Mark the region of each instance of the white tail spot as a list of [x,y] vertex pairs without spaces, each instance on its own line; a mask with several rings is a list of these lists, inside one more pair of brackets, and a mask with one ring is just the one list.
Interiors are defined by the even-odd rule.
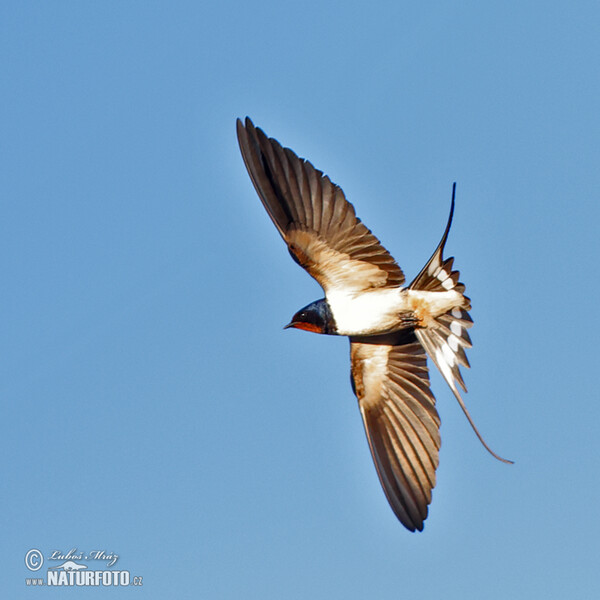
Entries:
[[459,346],[459,342],[458,338],[454,335],[450,335],[448,339],[448,343],[451,349],[451,350],[455,352],[458,348]]
[[449,366],[453,366],[455,363],[455,357],[451,347],[447,344],[442,345],[442,351],[443,357],[445,361]]
[[442,287],[447,290],[449,290],[453,289],[454,285],[452,279],[448,278],[442,282]]

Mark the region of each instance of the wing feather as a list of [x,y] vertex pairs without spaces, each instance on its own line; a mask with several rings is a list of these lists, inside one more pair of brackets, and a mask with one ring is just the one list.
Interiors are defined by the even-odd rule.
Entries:
[[245,123],[237,122],[238,141],[244,161],[252,181],[265,208],[296,261],[318,281],[325,290],[342,287],[351,292],[359,292],[378,287],[395,287],[404,284],[403,272],[379,241],[356,215],[353,207],[345,198],[341,189],[309,162],[300,158],[290,148],[284,148],[246,118]]
[[440,419],[435,406],[435,399],[430,389],[425,351],[412,332],[407,331],[391,335],[351,338],[351,355],[353,387],[357,396],[368,441],[379,478],[390,505],[399,520],[411,531],[422,530],[435,484],[435,473],[439,460],[440,437],[439,432]]

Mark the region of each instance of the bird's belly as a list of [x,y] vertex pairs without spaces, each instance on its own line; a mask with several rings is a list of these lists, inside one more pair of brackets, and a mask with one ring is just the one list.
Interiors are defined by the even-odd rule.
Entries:
[[327,294],[327,298],[336,324],[337,334],[342,335],[371,335],[393,331],[400,327],[400,315],[405,309],[406,300],[400,288],[386,288],[356,295],[340,293]]
[[355,295],[339,293],[328,294],[327,298],[336,324],[337,334],[351,336],[384,334],[408,327],[427,327],[436,317],[462,305],[463,301],[462,295],[455,291],[435,292],[412,290],[404,288],[386,288]]

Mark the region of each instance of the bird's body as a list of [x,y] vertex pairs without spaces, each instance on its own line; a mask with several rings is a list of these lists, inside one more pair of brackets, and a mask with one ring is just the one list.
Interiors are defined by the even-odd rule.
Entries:
[[399,287],[378,289],[354,295],[338,291],[332,292],[326,296],[337,328],[336,334],[347,336],[364,336],[390,333],[413,327],[425,327],[439,316],[453,309],[465,306],[464,296],[452,290],[443,292],[415,290]]
[[261,201],[286,244],[293,259],[318,281],[325,292],[325,298],[314,302],[297,312],[287,326],[323,334],[349,336],[352,384],[357,397],[369,444],[380,481],[390,504],[399,520],[410,530],[422,530],[435,481],[440,443],[439,429],[440,421],[429,385],[427,354],[433,360],[453,392],[482,443],[494,456],[477,431],[459,394],[457,383],[466,391],[458,365],[469,366],[465,352],[471,345],[467,329],[473,324],[468,312],[471,306],[458,272],[452,270],[453,259],[443,259],[443,252],[454,211],[454,191],[449,219],[442,239],[428,262],[410,285],[406,286],[403,272],[379,241],[362,223],[340,189],[318,170],[257,128],[247,117],[245,123],[237,122],[238,139],[244,161]]

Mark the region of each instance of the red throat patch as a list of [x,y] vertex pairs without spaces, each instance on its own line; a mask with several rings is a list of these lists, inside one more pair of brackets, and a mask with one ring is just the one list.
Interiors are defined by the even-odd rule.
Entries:
[[322,328],[317,325],[305,322],[296,322],[291,324],[291,327],[316,333],[322,333]]

